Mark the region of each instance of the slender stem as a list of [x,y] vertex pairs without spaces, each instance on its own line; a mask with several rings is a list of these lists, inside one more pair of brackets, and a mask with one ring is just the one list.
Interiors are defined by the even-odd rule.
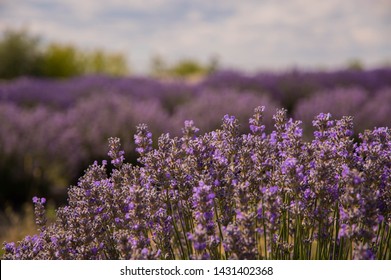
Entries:
[[391,259],[391,250],[388,250],[388,249],[391,245],[390,246],[391,240],[391,226],[389,226],[389,227],[386,240],[386,244],[385,248],[384,255],[383,259],[386,259],[387,257],[387,253],[388,251],[388,259]]
[[301,220],[301,216],[299,214],[297,219],[298,219],[296,223],[296,230],[294,240],[295,244],[297,243],[299,245],[295,245],[296,248],[296,257],[297,259],[301,259],[301,258],[305,259],[303,248],[303,244],[304,242],[302,234]]
[[[173,221],[173,225],[176,237],[177,240],[180,246],[181,258],[184,259],[185,259],[185,254],[180,237],[180,235],[175,221]],[[172,205],[169,198],[168,190],[166,190],[166,202],[168,205],[167,210],[168,208],[170,212],[169,215],[174,216],[173,213]]]
[[316,253],[316,257],[319,261],[320,260],[321,252],[321,242],[320,238],[321,226],[321,221],[318,221],[318,235],[317,240],[318,240],[317,244]]
[[335,259],[336,248],[338,240],[339,228],[339,209],[338,202],[336,203],[335,214],[335,235],[332,254],[332,259]]
[[[221,227],[220,219],[216,205],[215,199],[213,200],[214,204],[214,210],[216,217],[216,219],[219,231],[219,235],[221,240],[221,244],[223,243],[224,239]],[[223,252],[225,253],[225,258],[228,259],[228,257],[227,252]],[[220,249],[220,257],[221,255],[221,246],[218,247],[220,247],[219,251]]]
[[[255,238],[256,246],[258,254],[258,258],[256,259],[262,259],[262,252],[259,242],[259,237],[257,227],[258,229],[258,218],[255,214],[256,219],[255,222]],[[256,211],[255,212],[256,214]]]
[[175,222],[173,223],[175,234],[176,232],[176,237],[178,242],[180,246],[180,250],[182,259],[185,259],[185,254],[183,246],[181,241],[180,236],[176,223]]
[[[183,234],[185,241],[188,254],[190,255],[191,250],[191,246],[186,234],[187,231],[188,233],[188,229],[185,228],[185,223],[184,223],[182,215],[179,215],[180,224],[182,229]],[[184,208],[180,199],[180,206],[182,209]],[[185,213],[184,211],[183,213]],[[188,220],[187,218],[186,220]]]
[[[378,248],[377,257],[379,259],[381,259],[382,255],[383,243],[385,231],[385,226],[384,221],[380,224],[376,240],[376,244],[378,244]],[[379,242],[379,238],[380,236],[380,240]]]
[[265,255],[265,259],[268,259],[267,250],[267,236],[266,225],[264,215],[264,207],[262,207],[262,218],[263,222],[264,238],[264,245]]

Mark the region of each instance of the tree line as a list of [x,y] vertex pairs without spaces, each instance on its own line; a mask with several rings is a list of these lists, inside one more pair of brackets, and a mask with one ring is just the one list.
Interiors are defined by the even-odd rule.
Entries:
[[[130,74],[131,70],[124,54],[116,52],[108,52],[102,49],[87,50],[79,48],[71,44],[67,44],[55,42],[44,44],[40,37],[29,33],[25,30],[5,30],[0,38],[0,79],[5,80],[13,79],[22,76],[57,78],[66,78],[76,76],[92,74],[100,74],[118,76],[125,76]],[[150,66],[150,75],[157,78],[176,77],[184,77],[203,76],[214,72],[218,67],[219,61],[217,56],[212,56],[207,63],[203,64],[194,59],[188,58],[181,59],[175,63],[168,64],[163,57],[156,55],[151,57]]]
[[2,35],[0,42],[0,79],[12,79],[21,76],[46,77],[55,78],[64,78],[81,75],[92,74],[127,75],[129,72],[128,64],[124,55],[120,53],[112,53],[101,49],[89,50],[83,50],[71,44],[55,43],[44,44],[39,36],[31,35],[25,30],[7,30]]

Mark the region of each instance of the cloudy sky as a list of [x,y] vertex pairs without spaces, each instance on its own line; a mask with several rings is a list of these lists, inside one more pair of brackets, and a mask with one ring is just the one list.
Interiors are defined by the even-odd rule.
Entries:
[[342,66],[352,59],[359,59],[367,66],[375,66],[391,62],[391,0],[330,0],[324,1],[302,0],[228,0],[221,1],[199,0],[64,0],[0,0],[0,30],[26,28],[32,33],[39,35],[46,41],[54,41],[74,44],[82,48],[104,48],[109,51],[120,51],[128,56],[130,65],[134,72],[145,73],[149,70],[151,57],[158,54],[171,64],[185,57],[195,59],[205,63],[213,56],[218,56],[222,66],[249,71],[264,69],[282,69],[295,66],[306,68],[325,67],[329,68]]

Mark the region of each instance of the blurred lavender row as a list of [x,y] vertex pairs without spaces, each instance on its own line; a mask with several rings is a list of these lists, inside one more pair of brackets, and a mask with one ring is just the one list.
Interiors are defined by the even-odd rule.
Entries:
[[[330,112],[336,117],[347,115],[355,116],[355,133],[377,126],[390,126],[391,105],[391,68],[363,71],[308,72],[294,71],[283,73],[259,73],[251,76],[243,73],[228,71],[216,73],[195,84],[189,84],[182,81],[161,81],[140,77],[124,78],[101,76],[78,77],[66,80],[54,80],[22,78],[13,81],[0,83],[0,170],[1,194],[0,203],[12,202],[16,204],[29,199],[34,195],[54,196],[64,194],[67,186],[74,182],[92,161],[104,159],[108,137],[119,137],[123,139],[130,139],[139,123],[146,123],[156,137],[165,132],[175,136],[179,134],[185,120],[193,120],[203,133],[219,128],[223,114],[236,115],[242,125],[242,132],[247,132],[246,120],[252,115],[254,107],[261,105],[266,107],[265,118],[266,131],[271,131],[273,127],[272,117],[277,108],[286,107],[290,115],[302,121],[308,138],[311,134],[311,121],[319,112]],[[136,157],[134,149],[130,141],[124,147],[129,161],[134,162]]]
[[164,102],[168,102],[172,95],[177,97],[181,94],[192,95],[207,89],[218,90],[227,89],[240,91],[249,91],[261,94],[267,93],[284,107],[290,110],[295,107],[298,100],[311,95],[322,90],[329,90],[341,87],[341,88],[358,87],[371,93],[390,86],[391,82],[391,68],[380,68],[371,70],[343,70],[328,72],[323,71],[309,72],[294,70],[280,73],[268,72],[262,72],[252,75],[234,71],[222,71],[214,73],[195,85],[190,85],[182,83],[163,83],[153,79],[141,77],[134,77],[128,78],[101,76],[92,76],[78,77],[66,80],[57,80],[22,78],[8,82],[0,82],[0,101],[10,101],[19,104],[29,105],[37,103],[43,103],[64,108],[73,105],[77,99],[88,96],[97,92],[112,92],[121,93],[139,98],[158,98]]

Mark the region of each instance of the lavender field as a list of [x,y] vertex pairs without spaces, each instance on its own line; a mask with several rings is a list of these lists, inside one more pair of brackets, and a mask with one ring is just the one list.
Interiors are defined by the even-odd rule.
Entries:
[[[196,83],[180,81],[162,81],[143,77],[116,78],[104,76],[90,76],[61,80],[22,78],[0,83],[0,202],[3,209],[8,205],[16,209],[33,198],[38,232],[18,242],[4,243],[3,259],[362,259],[391,259],[391,130],[391,68],[370,70],[344,70],[329,72],[288,71],[281,73],[264,72],[251,75],[233,71],[217,72]],[[49,200],[58,206],[54,221],[48,222],[45,207]]]

